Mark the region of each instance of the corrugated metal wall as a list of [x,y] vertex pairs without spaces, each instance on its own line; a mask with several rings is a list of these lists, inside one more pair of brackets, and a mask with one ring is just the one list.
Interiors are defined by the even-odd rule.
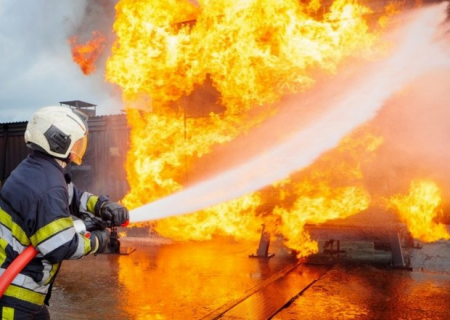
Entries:
[[27,122],[18,122],[16,123],[8,123],[0,125],[0,187],[9,175],[14,168],[26,157],[30,150],[25,146],[24,139],[24,133],[26,126]]
[[[101,116],[89,118],[88,123],[89,128],[88,143],[88,147],[81,166],[69,165],[67,171],[71,173],[74,182],[79,188],[95,194],[101,194],[108,195],[112,200],[117,201],[123,198],[128,190],[128,184],[126,179],[125,164],[128,147],[129,128],[127,126],[127,121],[125,115],[113,115],[109,116]],[[0,124],[0,187],[14,169],[31,152],[25,145],[23,136],[26,128],[27,122],[20,122],[16,123],[8,123]]]

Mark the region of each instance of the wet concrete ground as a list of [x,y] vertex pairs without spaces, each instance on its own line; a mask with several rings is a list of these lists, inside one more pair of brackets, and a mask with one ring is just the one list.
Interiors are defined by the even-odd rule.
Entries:
[[250,254],[255,253],[259,243],[233,241],[226,239],[218,239],[206,242],[175,243],[158,238],[129,238],[121,238],[122,246],[133,246],[137,250],[129,255],[98,255],[64,263],[56,281],[50,308],[52,319],[283,319],[450,319],[450,243],[446,241],[428,245],[421,243],[422,249],[404,248],[404,255],[412,268],[407,270],[394,269],[389,266],[391,258],[390,252],[374,250],[373,243],[365,241],[353,241],[341,242],[341,249],[346,252],[338,256],[320,253],[304,261],[299,261],[277,241],[272,241],[269,251],[276,254],[270,259],[249,258]]

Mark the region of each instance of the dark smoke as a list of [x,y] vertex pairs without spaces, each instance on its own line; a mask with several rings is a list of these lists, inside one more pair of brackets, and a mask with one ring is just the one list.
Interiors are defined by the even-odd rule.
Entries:
[[103,73],[106,60],[111,52],[111,46],[115,39],[115,34],[113,30],[113,26],[115,19],[115,6],[119,0],[101,0],[97,1],[87,1],[83,9],[83,12],[79,21],[72,21],[74,24],[73,29],[67,37],[77,37],[79,43],[84,43],[92,39],[92,31],[99,31],[102,35],[106,37],[107,47],[103,52],[96,64],[99,72]]

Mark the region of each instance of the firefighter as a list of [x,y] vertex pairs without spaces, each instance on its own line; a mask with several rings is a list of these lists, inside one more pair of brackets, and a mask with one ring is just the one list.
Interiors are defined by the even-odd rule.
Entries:
[[97,196],[78,189],[71,183],[65,179],[64,168],[71,162],[80,165],[87,146],[87,115],[65,106],[52,106],[39,109],[31,118],[27,125],[25,136],[26,145],[33,150],[11,174],[0,191],[0,273],[2,273],[21,252],[31,244],[38,252],[35,258],[23,268],[6,290],[0,300],[0,312],[2,319],[50,319],[48,308],[52,284],[63,260],[78,259],[86,255],[103,252],[107,245],[108,233],[107,229],[91,231],[90,239],[76,232],[71,214],[77,216],[84,212],[110,220],[113,226],[120,226],[126,224],[129,218],[128,210],[120,204],[110,201],[106,196]]

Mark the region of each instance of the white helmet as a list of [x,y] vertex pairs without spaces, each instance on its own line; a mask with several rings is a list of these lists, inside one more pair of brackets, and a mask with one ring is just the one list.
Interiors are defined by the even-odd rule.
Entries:
[[80,166],[87,146],[87,135],[88,131],[87,124],[87,115],[77,110],[62,106],[51,106],[44,107],[35,112],[28,123],[24,137],[27,146],[32,149],[42,151],[57,158],[68,162],[72,161]]

